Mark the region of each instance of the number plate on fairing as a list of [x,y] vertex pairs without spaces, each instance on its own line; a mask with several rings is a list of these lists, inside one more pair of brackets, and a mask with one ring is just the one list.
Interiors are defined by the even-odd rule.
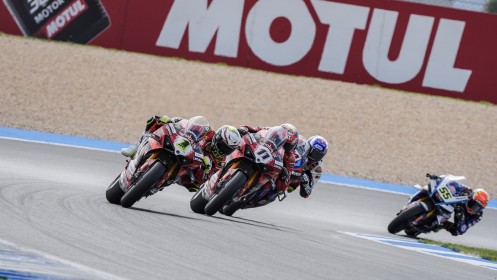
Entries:
[[467,197],[465,196],[458,196],[454,197],[452,193],[448,187],[446,186],[442,186],[437,189],[437,192],[440,198],[446,203],[452,203],[461,202],[467,200]]
[[445,201],[450,200],[453,196],[450,190],[445,186],[437,188],[437,191],[440,197]]
[[267,164],[270,163],[273,158],[271,155],[270,151],[265,147],[261,146],[258,146],[254,152],[256,158],[256,162],[261,163]]

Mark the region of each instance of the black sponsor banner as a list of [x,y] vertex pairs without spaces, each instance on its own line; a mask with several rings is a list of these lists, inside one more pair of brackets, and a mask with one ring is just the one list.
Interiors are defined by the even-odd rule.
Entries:
[[39,37],[49,39],[75,42],[80,43],[86,43],[95,37],[110,25],[110,20],[103,6],[99,0],[4,0],[12,15],[25,35]]

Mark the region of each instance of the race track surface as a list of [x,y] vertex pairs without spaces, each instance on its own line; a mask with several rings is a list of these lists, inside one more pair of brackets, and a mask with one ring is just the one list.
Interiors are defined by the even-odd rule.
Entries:
[[[43,253],[68,262],[76,270],[87,270],[73,274],[82,279],[337,279],[418,279],[421,274],[426,279],[495,279],[497,271],[386,245],[350,235],[356,233],[392,237],[386,230],[387,225],[406,200],[406,196],[319,183],[310,199],[303,199],[294,193],[281,203],[277,202],[263,208],[239,211],[232,217],[226,217],[218,214],[212,217],[195,214],[189,208],[190,193],[180,186],[174,185],[151,197],[142,200],[129,209],[109,204],[105,198],[105,189],[125,165],[121,154],[68,147],[0,139],[0,238],[3,243]],[[444,232],[424,236],[428,238],[496,249],[497,217],[495,209],[485,212],[482,222],[468,232],[465,236],[454,238]],[[0,250],[0,264],[6,260],[5,250]]]

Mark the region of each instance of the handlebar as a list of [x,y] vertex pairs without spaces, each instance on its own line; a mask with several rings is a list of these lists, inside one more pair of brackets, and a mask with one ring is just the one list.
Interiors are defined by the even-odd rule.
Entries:
[[434,175],[427,173],[426,176],[427,177],[434,180],[440,179],[441,178],[437,175]]

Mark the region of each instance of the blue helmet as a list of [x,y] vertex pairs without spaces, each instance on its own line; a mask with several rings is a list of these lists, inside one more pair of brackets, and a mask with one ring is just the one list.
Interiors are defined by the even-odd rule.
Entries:
[[321,136],[317,135],[313,136],[312,136],[306,141],[309,145],[309,147],[308,158],[314,161],[319,161],[323,159],[326,154],[328,150],[328,145],[329,147],[327,140]]

